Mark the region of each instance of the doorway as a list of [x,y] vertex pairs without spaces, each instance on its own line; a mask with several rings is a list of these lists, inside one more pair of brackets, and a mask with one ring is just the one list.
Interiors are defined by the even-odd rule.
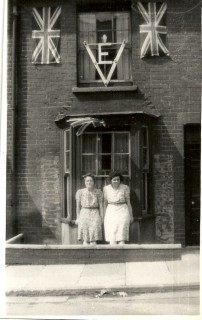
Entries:
[[200,159],[201,137],[201,129],[200,125],[193,124],[195,125],[186,125],[185,128],[185,201],[186,235],[186,245],[189,246],[200,245]]

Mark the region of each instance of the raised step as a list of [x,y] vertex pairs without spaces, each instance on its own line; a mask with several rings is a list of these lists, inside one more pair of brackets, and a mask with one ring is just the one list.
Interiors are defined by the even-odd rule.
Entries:
[[41,245],[19,244],[6,244],[6,264],[31,264],[36,265],[59,264],[69,264],[104,263],[120,262],[141,261],[151,261],[174,260],[181,260],[181,244],[143,244],[139,245],[135,244],[123,245],[118,245],[114,246],[110,245],[93,245],[95,246],[87,245]]

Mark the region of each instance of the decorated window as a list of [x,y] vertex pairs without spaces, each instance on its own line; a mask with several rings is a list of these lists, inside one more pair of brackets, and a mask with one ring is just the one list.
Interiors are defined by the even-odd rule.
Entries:
[[79,81],[80,83],[91,82],[103,82],[107,86],[109,82],[130,81],[131,79],[131,53],[130,14],[129,12],[99,12],[95,13],[79,13],[79,26],[78,24],[79,31],[78,43]]

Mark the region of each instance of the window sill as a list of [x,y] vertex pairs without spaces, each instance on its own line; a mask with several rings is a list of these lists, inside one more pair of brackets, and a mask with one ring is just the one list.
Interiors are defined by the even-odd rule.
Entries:
[[122,86],[104,87],[72,87],[72,92],[75,93],[81,93],[98,92],[115,92],[120,91],[136,91],[137,89],[137,85],[133,85],[131,86]]

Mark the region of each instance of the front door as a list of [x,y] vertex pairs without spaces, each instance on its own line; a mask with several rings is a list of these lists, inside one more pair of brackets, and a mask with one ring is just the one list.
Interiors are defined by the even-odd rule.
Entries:
[[186,245],[200,245],[200,125],[190,125],[185,127],[185,203],[186,225]]

